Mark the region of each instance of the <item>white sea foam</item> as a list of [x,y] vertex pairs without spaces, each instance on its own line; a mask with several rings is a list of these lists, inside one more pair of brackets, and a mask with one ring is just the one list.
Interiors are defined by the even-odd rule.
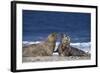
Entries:
[[90,54],[91,48],[91,43],[89,42],[84,42],[80,43],[71,43],[71,46],[78,48],[86,52],[89,52]]
[[[71,43],[70,45],[74,47],[78,48],[86,52],[90,52],[91,50],[91,43],[89,42],[84,42],[80,43]],[[23,45],[27,45],[34,44],[41,43],[41,41],[23,41]],[[58,46],[60,43],[61,42],[56,42],[56,46],[54,51],[56,51],[57,50]]]
[[31,41],[23,41],[23,45],[25,45],[36,44],[40,43],[42,41],[33,41],[35,42]]

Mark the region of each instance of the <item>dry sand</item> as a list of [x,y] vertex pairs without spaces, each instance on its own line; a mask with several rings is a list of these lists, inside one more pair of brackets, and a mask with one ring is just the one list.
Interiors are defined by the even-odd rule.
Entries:
[[39,57],[41,56],[35,57],[23,57],[22,60],[23,63],[28,62],[47,62],[51,61],[49,62],[56,61],[65,61],[68,60],[66,61],[77,60],[87,60],[91,59],[91,56],[90,55],[86,56],[80,56],[82,57],[77,56],[73,56],[65,57],[57,56],[59,55],[55,54],[52,56],[45,56]]

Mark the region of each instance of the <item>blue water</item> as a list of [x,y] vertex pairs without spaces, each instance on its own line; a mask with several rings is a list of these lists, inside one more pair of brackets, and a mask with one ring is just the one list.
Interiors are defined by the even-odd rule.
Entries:
[[49,34],[53,32],[57,32],[58,34],[65,33],[71,37],[71,42],[89,42],[91,41],[90,36],[91,38],[90,32],[91,34],[91,14],[89,13],[83,13],[67,12],[57,12],[43,11],[39,11],[27,10],[23,10],[23,41],[40,41],[45,39]]

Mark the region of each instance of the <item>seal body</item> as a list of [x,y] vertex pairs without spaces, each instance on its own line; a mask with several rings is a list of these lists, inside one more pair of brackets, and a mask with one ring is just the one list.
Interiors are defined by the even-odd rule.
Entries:
[[46,40],[47,41],[40,42],[42,43],[34,44],[33,44],[26,46],[23,47],[23,51],[22,52],[24,57],[30,57],[43,56],[51,56],[53,53],[53,51],[55,47],[56,41],[56,37],[57,37],[55,33],[51,33]]
[[61,40],[61,41],[58,47],[58,52],[60,56],[83,56],[87,55],[85,52],[77,48],[70,46],[70,40],[69,36],[67,36],[64,34],[63,33]]

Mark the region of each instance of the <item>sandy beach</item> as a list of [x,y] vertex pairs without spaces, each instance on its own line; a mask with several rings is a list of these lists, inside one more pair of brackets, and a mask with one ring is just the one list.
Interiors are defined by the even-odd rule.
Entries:
[[39,57],[41,56],[33,57],[23,57],[22,60],[23,63],[30,62],[47,62],[51,61],[49,62],[56,61],[66,61],[79,60],[87,60],[91,59],[91,56],[90,55],[86,56],[80,56],[82,57],[76,56],[71,56],[67,57],[69,56],[64,57],[57,55],[57,53],[56,53],[54,54],[52,55],[54,56],[47,56]]

